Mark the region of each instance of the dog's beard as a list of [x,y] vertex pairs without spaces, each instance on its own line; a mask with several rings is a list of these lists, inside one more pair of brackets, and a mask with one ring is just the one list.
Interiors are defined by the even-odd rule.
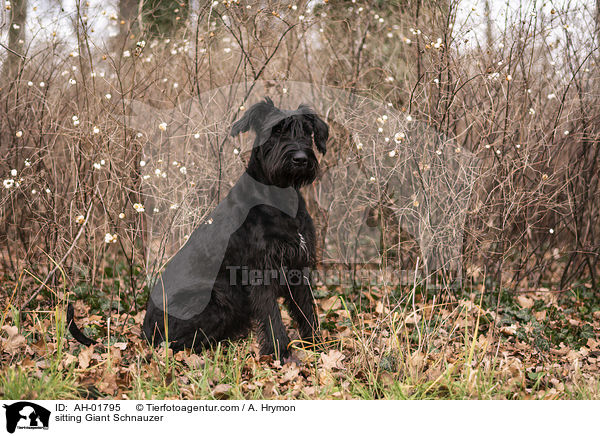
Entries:
[[281,187],[287,187],[291,186],[298,188],[312,183],[317,177],[319,170],[319,164],[311,150],[308,154],[308,161],[306,166],[300,167],[294,164],[291,157],[292,153],[286,153],[282,156],[276,153],[271,153],[267,158],[265,162],[265,172],[272,184]]
[[274,185],[281,187],[286,187],[291,186],[298,188],[312,183],[318,175],[318,162],[314,159],[309,159],[308,164],[304,167],[299,167],[293,164],[291,161],[285,160],[269,168],[268,175],[269,178]]

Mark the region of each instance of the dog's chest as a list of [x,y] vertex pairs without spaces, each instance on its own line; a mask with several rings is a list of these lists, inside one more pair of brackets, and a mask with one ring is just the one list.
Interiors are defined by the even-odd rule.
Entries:
[[298,242],[300,252],[305,254],[308,258],[309,254],[309,253],[307,241],[303,234],[300,232],[298,232],[299,240],[299,244]]
[[251,257],[261,264],[265,261],[272,266],[303,267],[312,264],[314,249],[313,245],[314,237],[314,229],[311,234],[312,220],[304,208],[304,204],[300,203],[298,213],[293,217],[275,208],[266,206],[260,206],[252,209],[246,220],[245,224],[236,234],[237,243],[232,245],[246,247],[246,249],[238,251],[237,255],[246,258]]
[[298,219],[284,219],[274,223],[266,228],[265,249],[270,253],[269,257],[273,259],[276,263],[289,266],[310,263],[312,250],[310,243],[311,239],[308,233],[308,229],[303,221]]
[[274,262],[280,265],[289,266],[306,265],[310,263],[312,251],[307,237],[300,231],[296,228],[295,232],[290,232],[279,238],[272,238],[268,240],[266,248]]

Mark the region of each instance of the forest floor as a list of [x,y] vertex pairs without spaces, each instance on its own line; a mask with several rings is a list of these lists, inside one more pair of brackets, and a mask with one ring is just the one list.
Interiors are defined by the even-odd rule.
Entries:
[[[319,351],[302,350],[296,341],[293,353],[297,362],[282,363],[267,356],[259,356],[255,338],[223,344],[199,354],[150,348],[140,335],[144,311],[134,309],[143,306],[148,293],[131,298],[120,281],[106,278],[106,285],[94,293],[83,283],[67,292],[63,290],[45,290],[32,305],[38,304],[38,309],[19,312],[12,304],[14,296],[28,284],[2,282],[3,310],[0,314],[0,399],[442,399],[600,399],[600,291],[582,285],[563,292],[555,292],[550,289],[534,289],[513,293],[479,289],[423,293],[419,288],[391,288],[370,286],[353,290],[322,286],[316,288],[315,293],[324,341]],[[65,299],[74,301],[77,322],[89,336],[98,339],[98,344],[87,347],[76,342],[65,329]],[[284,322],[290,327],[291,320],[284,311]],[[291,338],[298,336],[291,328]]]

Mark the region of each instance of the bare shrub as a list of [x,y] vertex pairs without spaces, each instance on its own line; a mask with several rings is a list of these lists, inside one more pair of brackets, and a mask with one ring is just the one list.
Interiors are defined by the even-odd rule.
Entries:
[[[26,42],[8,48],[3,63],[13,65],[18,54],[23,59],[4,71],[0,94],[0,149],[3,186],[0,192],[0,257],[4,275],[15,281],[22,275],[36,277],[10,301],[20,307],[48,285],[70,287],[85,278],[93,289],[101,284],[109,258],[123,260],[129,295],[137,295],[158,265],[149,262],[149,249],[166,250],[168,239],[181,242],[192,227],[227,193],[231,183],[243,170],[248,138],[231,141],[226,128],[256,97],[255,83],[277,102],[291,101],[285,81],[328,87],[375,100],[409,120],[419,121],[443,136],[453,148],[472,154],[479,164],[458,245],[467,277],[480,280],[484,271],[499,284],[516,288],[551,284],[562,290],[578,280],[598,284],[600,189],[598,182],[599,157],[597,44],[594,8],[532,9],[505,10],[501,29],[488,28],[486,42],[455,2],[354,2],[333,0],[325,3],[251,2],[204,3],[184,9],[172,36],[156,37],[144,14],[120,18],[114,11],[79,4],[69,15],[70,33],[26,32]],[[398,225],[395,199],[383,195],[346,206],[367,212],[372,226],[382,231],[381,257],[394,268],[413,269],[425,254],[416,231]],[[382,112],[362,112],[359,122],[345,124],[330,116],[333,136],[324,167],[346,158],[362,168],[375,163],[372,158],[391,151],[383,136],[368,153],[360,138],[364,132],[377,128]],[[168,214],[167,222],[184,227],[157,231],[152,221],[161,210]],[[321,212],[313,202],[313,214],[322,227]],[[319,104],[314,95],[301,95],[308,103]],[[332,115],[330,106],[317,108],[325,116]],[[386,193],[388,181],[382,180],[377,187]]]

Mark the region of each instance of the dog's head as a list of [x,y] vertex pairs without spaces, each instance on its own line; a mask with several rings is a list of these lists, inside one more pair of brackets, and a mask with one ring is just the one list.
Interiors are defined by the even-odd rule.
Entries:
[[234,123],[230,135],[235,136],[242,132],[246,132],[251,129],[255,132],[256,136],[249,162],[249,170],[260,172],[266,178],[268,183],[281,187],[299,187],[310,183],[318,176],[319,166],[313,147],[323,154],[326,152],[326,144],[329,134],[328,126],[306,105],[301,105],[295,110],[291,111],[277,109],[270,98],[251,106],[241,119]]

